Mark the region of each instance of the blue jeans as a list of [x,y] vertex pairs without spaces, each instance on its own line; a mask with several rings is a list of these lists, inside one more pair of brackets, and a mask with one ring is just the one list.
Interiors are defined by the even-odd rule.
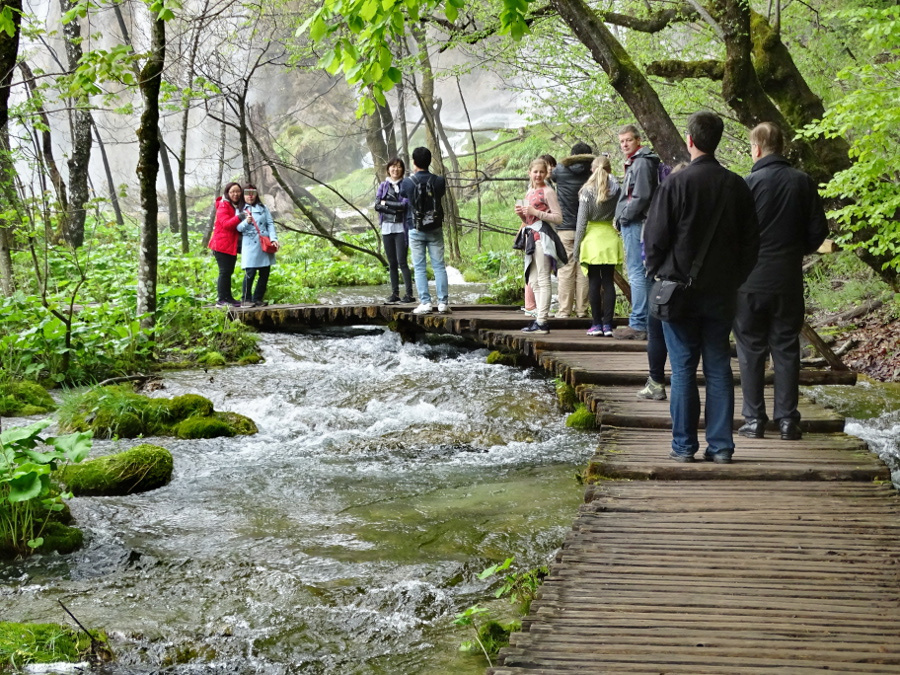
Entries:
[[705,410],[707,453],[723,452],[729,456],[733,453],[734,382],[731,367],[731,354],[729,336],[734,315],[734,300],[727,297],[696,293],[691,294],[687,318],[674,322],[663,322],[663,330],[672,370],[670,394],[670,410],[673,432],[672,448],[675,453],[693,456],[699,448],[698,431],[700,412],[699,392],[696,373],[701,355],[706,383]]
[[426,248],[434,271],[437,300],[439,304],[447,304],[449,300],[448,281],[444,259],[444,244],[442,227],[430,232],[423,232],[416,230],[409,230],[409,241],[417,291],[421,303],[426,304],[431,303],[431,296],[428,289],[428,282],[426,268]]
[[621,231],[625,253],[625,267],[631,289],[631,303],[632,309],[629,318],[629,326],[635,330],[646,331],[649,310],[648,299],[649,291],[652,281],[647,277],[643,259],[641,236],[644,221],[623,221]]

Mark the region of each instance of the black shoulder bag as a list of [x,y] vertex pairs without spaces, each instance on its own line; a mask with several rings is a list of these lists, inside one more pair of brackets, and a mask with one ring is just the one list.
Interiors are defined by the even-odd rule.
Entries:
[[677,280],[657,278],[652,285],[649,302],[650,313],[657,319],[667,322],[676,321],[684,318],[686,312],[688,291],[700,270],[724,210],[726,199],[720,198],[713,221],[713,225],[707,232],[690,270],[687,282]]

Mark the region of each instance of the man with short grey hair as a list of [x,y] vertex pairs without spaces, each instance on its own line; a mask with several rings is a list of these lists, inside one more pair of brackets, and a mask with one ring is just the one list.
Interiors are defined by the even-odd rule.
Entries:
[[625,266],[631,290],[631,310],[628,325],[615,329],[614,337],[620,339],[646,339],[647,335],[649,281],[645,273],[642,247],[644,224],[654,195],[659,183],[658,173],[660,158],[648,148],[642,146],[640,133],[636,126],[629,124],[620,128],[618,135],[620,147],[625,157],[625,175],[616,210],[614,221],[622,236],[625,252]]

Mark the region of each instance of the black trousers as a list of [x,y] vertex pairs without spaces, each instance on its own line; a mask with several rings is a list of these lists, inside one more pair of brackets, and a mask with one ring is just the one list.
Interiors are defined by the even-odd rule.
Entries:
[[805,307],[802,294],[738,293],[737,309],[733,329],[738,351],[743,399],[742,413],[745,419],[768,419],[763,394],[766,361],[770,353],[774,364],[774,387],[775,391],[773,417],[776,421],[786,418],[800,420],[798,409],[800,357],[799,334],[803,323]]
[[[266,291],[271,267],[268,266],[256,268],[246,268],[244,278],[242,289],[242,301],[262,302]],[[259,279],[254,291],[253,284],[258,271]]]
[[399,271],[402,273],[407,296],[412,296],[412,276],[407,262],[408,254],[408,242],[406,232],[392,234],[382,235],[386,256],[388,261],[390,280],[393,295],[399,295]]
[[217,282],[217,302],[235,302],[231,288],[231,280],[237,260],[237,256],[217,251],[212,252],[217,263],[219,272]]
[[614,265],[588,265],[588,296],[592,317],[592,324],[612,326],[615,304]]
[[658,383],[665,383],[665,366],[668,355],[668,351],[666,345],[661,321],[648,313],[647,331],[648,341],[647,349],[649,372],[651,379]]

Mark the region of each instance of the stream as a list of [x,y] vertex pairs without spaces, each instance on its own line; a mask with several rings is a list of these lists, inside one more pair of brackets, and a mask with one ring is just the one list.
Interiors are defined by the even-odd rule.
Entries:
[[[520,571],[548,563],[573,521],[584,490],[575,479],[594,449],[595,436],[568,430],[556,408],[552,381],[532,371],[485,364],[486,350],[467,351],[450,344],[402,344],[397,335],[380,328],[260,337],[265,362],[255,366],[167,373],[159,397],[196,392],[212,399],[216,409],[236,411],[254,418],[261,432],[250,437],[203,440],[148,439],[172,450],[176,467],[171,485],[139,496],[71,499],[72,513],[86,534],[86,548],[70,556],[36,556],[22,563],[0,565],[0,616],[3,620],[69,622],[56,602],[61,599],[86,626],[107,629],[118,660],[100,671],[107,674],[168,673],[483,674],[484,659],[458,650],[469,629],[453,625],[454,615],[477,602],[505,621],[517,617],[508,600],[493,600],[491,582],[477,580],[479,571],[514,554]],[[94,455],[116,452],[143,441],[95,441]]]

